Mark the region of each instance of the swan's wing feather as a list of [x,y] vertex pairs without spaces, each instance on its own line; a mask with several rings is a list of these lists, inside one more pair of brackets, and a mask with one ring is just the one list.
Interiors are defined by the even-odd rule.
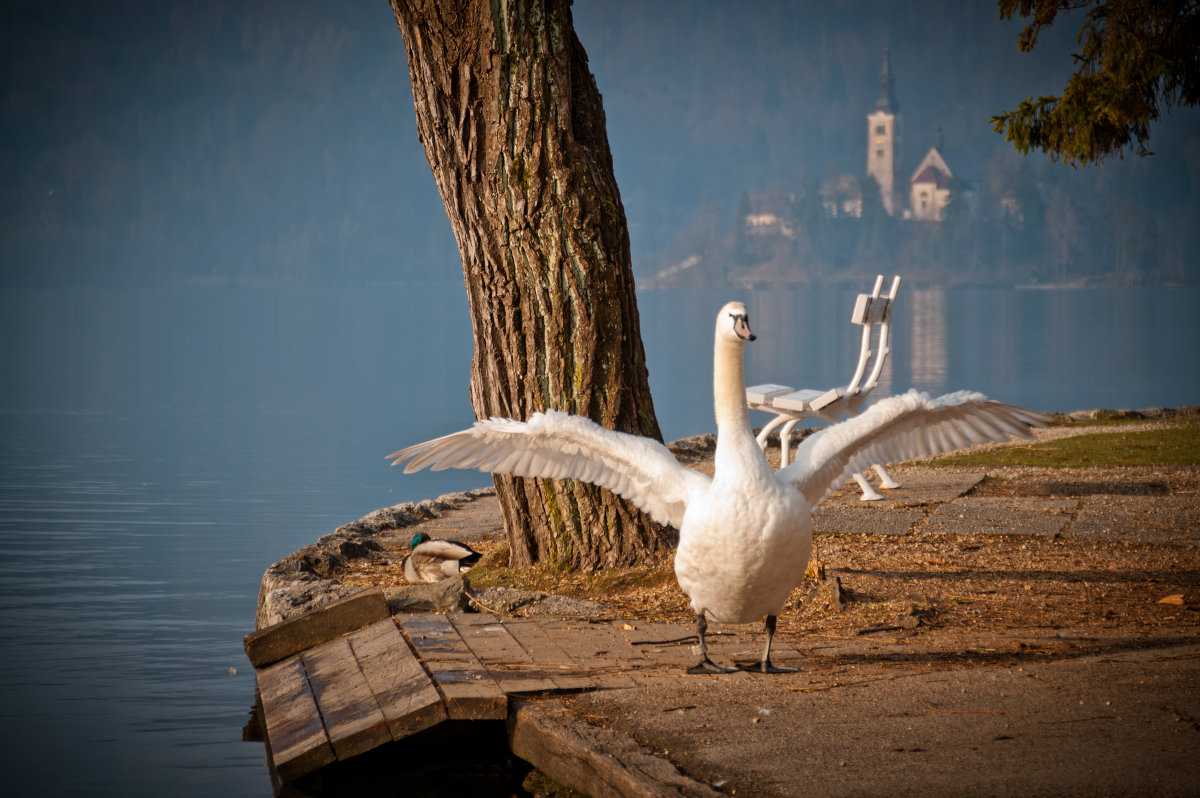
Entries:
[[498,417],[478,422],[468,429],[388,454],[394,465],[407,461],[405,473],[426,469],[464,468],[529,477],[579,480],[602,486],[634,503],[658,522],[679,528],[689,500],[696,492],[706,489],[711,480],[706,476],[681,465],[665,446],[649,438],[607,429],[588,419],[556,411],[534,414],[526,423]]
[[1031,428],[1047,425],[1048,417],[1041,413],[989,400],[980,393],[957,392],[934,399],[916,390],[878,402],[860,415],[809,436],[797,450],[794,463],[778,471],[778,479],[791,483],[805,495],[811,506],[815,506],[847,478],[875,463],[892,462],[931,456],[975,444],[1006,440],[1011,436],[1031,438]]

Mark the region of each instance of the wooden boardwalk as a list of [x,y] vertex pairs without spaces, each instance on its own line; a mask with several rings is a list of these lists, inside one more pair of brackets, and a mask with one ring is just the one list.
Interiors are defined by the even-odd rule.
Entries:
[[[507,618],[484,613],[422,613],[391,616],[380,590],[368,590],[305,616],[247,636],[245,646],[256,672],[269,754],[280,779],[288,782],[330,763],[354,757],[387,742],[399,740],[447,720],[503,720],[509,717],[511,696],[543,695],[584,690],[635,687],[680,679],[695,659],[691,629],[684,624],[553,618]],[[730,655],[752,660],[758,656],[761,632],[710,635],[713,659],[728,666]],[[790,652],[782,645],[776,649],[784,658]]]

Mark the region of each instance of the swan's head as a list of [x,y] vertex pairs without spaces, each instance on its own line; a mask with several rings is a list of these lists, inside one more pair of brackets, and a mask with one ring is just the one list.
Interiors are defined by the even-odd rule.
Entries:
[[727,340],[736,342],[753,341],[757,338],[751,331],[748,321],[748,314],[744,304],[740,302],[730,302],[723,307],[718,314],[716,328],[718,337]]

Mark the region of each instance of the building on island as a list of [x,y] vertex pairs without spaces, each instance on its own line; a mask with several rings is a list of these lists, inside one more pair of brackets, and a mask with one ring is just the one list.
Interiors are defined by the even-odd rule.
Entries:
[[962,200],[968,209],[973,207],[979,181],[968,170],[966,160],[960,156],[947,154],[940,126],[935,129],[933,145],[912,172],[907,185],[902,187],[898,179],[901,150],[902,121],[895,90],[895,81],[890,59],[890,50],[885,49],[879,80],[879,93],[874,108],[867,116],[866,174],[879,185],[881,203],[889,216],[920,221],[944,221],[947,208],[953,200]]
[[[914,170],[910,179],[910,193],[906,218],[922,221],[943,221],[952,198],[958,202],[963,202],[968,214],[975,208],[979,181],[966,165],[965,158],[947,155],[940,126],[935,129],[933,144]],[[951,160],[958,166],[957,170],[950,165]]]
[[897,181],[898,155],[900,148],[900,127],[899,106],[895,94],[895,88],[890,61],[890,51],[885,49],[883,65],[881,70],[879,95],[873,110],[867,117],[868,123],[867,158],[866,174],[874,178],[879,187],[882,205],[889,216],[895,216],[897,209]]
[[758,236],[781,236],[789,239],[794,237],[791,209],[795,201],[794,195],[760,194],[761,195],[746,196],[743,201],[743,222],[745,230],[748,234]]

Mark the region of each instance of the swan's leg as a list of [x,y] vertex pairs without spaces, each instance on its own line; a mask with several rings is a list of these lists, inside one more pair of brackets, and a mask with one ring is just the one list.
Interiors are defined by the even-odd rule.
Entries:
[[699,638],[700,658],[698,664],[688,669],[688,673],[692,674],[715,673],[728,673],[728,670],[715,664],[708,656],[705,635],[707,628],[707,622],[703,611],[699,611],[696,616],[694,627]]
[[855,473],[853,476],[862,491],[860,501],[875,501],[883,498],[870,484],[862,473]]
[[775,666],[770,661],[770,652],[776,627],[777,615],[768,615],[765,620],[766,642],[762,660],[757,664],[741,666],[743,670],[765,673],[785,673],[794,672],[794,669]]
[[875,464],[873,468],[879,476],[881,481],[880,488],[885,489],[894,489],[902,487],[901,484],[895,481],[882,464]]

